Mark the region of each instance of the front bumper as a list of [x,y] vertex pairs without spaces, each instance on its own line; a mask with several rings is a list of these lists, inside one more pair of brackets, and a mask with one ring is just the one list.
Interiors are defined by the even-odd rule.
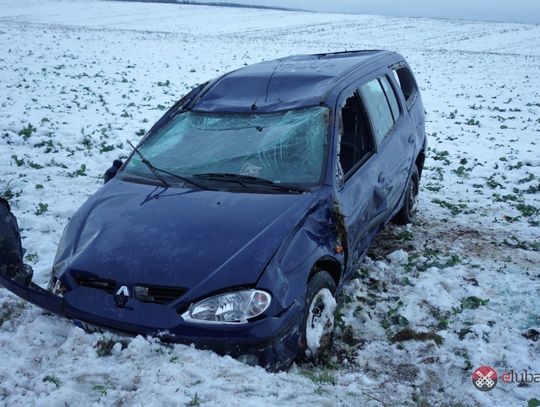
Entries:
[[264,367],[270,370],[279,370],[287,367],[296,357],[300,339],[304,300],[300,298],[278,316],[264,318],[245,324],[204,324],[185,322],[177,311],[176,307],[156,304],[143,303],[132,299],[122,308],[116,305],[112,296],[95,289],[83,287],[67,292],[62,298],[32,283],[25,285],[12,279],[6,275],[0,273],[0,284],[20,297],[44,309],[77,322],[83,327],[88,324],[109,330],[118,331],[133,335],[155,336],[165,341],[187,344],[194,344],[197,348],[213,350],[219,354],[227,354]]

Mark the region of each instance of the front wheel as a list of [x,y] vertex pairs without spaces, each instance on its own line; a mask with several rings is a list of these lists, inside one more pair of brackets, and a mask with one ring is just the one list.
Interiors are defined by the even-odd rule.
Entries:
[[329,355],[332,346],[334,327],[334,313],[336,306],[336,302],[334,297],[336,292],[336,285],[334,280],[328,272],[324,271],[319,271],[310,278],[308,285],[306,300],[303,328],[301,339],[299,359],[305,361],[311,361],[315,362]]
[[412,222],[416,213],[417,207],[417,203],[419,188],[419,173],[417,168],[415,164],[411,173],[405,194],[404,204],[400,211],[397,213],[393,219],[393,222],[400,225],[404,225]]

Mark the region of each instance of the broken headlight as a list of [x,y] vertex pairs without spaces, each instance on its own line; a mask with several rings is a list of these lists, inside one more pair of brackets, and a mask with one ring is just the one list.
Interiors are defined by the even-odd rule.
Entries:
[[200,323],[246,323],[250,319],[254,318],[260,315],[269,307],[271,300],[271,295],[264,291],[252,289],[233,292],[225,293],[210,297],[196,303],[192,304],[186,312],[182,314],[182,318],[186,321]]

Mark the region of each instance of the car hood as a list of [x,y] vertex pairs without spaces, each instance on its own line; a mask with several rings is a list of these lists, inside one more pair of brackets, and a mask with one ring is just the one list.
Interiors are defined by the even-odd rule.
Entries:
[[54,270],[55,274],[89,273],[93,276],[127,286],[138,284],[188,288],[188,299],[230,287],[255,284],[268,262],[295,225],[302,220],[314,201],[314,194],[264,194],[165,188],[114,179],[108,183],[84,204],[68,224],[58,249]]

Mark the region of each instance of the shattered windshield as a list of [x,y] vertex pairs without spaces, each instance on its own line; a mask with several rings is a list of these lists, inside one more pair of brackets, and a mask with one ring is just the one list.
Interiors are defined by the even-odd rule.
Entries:
[[[194,112],[185,112],[178,115],[161,128],[138,148],[144,157],[155,167],[183,177],[191,177],[196,174],[221,173],[263,178],[277,183],[298,184],[314,184],[319,183],[326,157],[329,110],[323,106],[305,109],[268,114],[218,114]],[[149,170],[136,153],[125,166],[125,174],[151,178]]]

